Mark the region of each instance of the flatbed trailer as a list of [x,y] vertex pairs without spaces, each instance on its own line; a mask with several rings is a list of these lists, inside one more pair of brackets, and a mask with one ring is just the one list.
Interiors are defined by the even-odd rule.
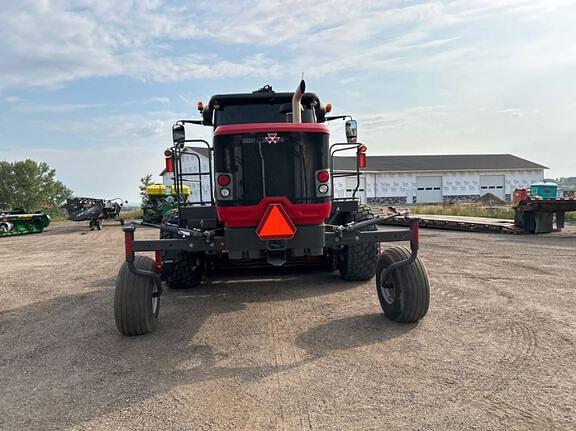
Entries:
[[[421,228],[427,228],[451,230],[475,232],[494,233],[520,234],[524,233],[522,228],[516,226],[512,220],[475,217],[446,216],[417,214]],[[404,226],[408,226],[410,222],[410,217],[406,216],[400,216],[395,218],[386,220],[386,224],[391,225]]]
[[[576,211],[576,199],[526,199],[516,204],[515,209],[515,220],[491,218],[417,214],[421,226],[419,227],[472,232],[518,234],[532,234],[558,232],[564,228],[566,212]],[[408,226],[410,222],[409,209],[401,209],[407,214],[385,220],[385,224],[391,225]],[[387,208],[373,207],[375,214],[384,215],[398,210],[391,207]]]
[[519,227],[527,233],[547,233],[555,231],[560,231],[564,228],[566,212],[576,211],[576,199],[535,199],[529,198],[519,202],[515,208],[515,225]]

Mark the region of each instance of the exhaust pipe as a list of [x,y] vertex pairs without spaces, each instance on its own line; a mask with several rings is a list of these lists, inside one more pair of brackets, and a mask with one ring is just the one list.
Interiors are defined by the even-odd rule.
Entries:
[[293,123],[301,123],[301,104],[300,102],[305,91],[305,81],[301,79],[301,81],[293,95],[292,104],[292,111]]

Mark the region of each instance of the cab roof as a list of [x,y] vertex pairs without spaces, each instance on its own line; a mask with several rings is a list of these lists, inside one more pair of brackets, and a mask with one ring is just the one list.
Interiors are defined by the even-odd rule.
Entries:
[[[270,86],[266,86],[251,93],[220,94],[212,96],[206,108],[202,112],[204,125],[212,125],[212,121],[214,110],[227,106],[236,105],[271,104],[275,105],[291,103],[294,92],[274,92]],[[324,122],[325,112],[322,106],[319,97],[314,93],[308,92],[303,94],[301,104],[308,108],[314,109],[317,118],[319,122]]]

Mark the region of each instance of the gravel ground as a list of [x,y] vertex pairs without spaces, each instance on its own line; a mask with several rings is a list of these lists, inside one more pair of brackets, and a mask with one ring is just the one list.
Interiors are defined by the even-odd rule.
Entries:
[[[0,429],[182,429],[439,430],[517,430],[576,429],[576,264],[576,230],[537,236],[428,231],[423,234],[421,255],[427,266],[433,288],[430,312],[420,324],[404,325],[388,321],[381,313],[372,281],[364,284],[346,283],[333,274],[288,270],[229,274],[208,280],[201,288],[185,291],[166,291],[161,308],[161,321],[155,334],[132,338],[121,337],[114,327],[112,303],[115,277],[122,260],[122,233],[116,225],[106,225],[103,231],[82,235],[84,225],[54,226],[42,234],[0,239]],[[155,231],[141,231],[140,235],[154,237]]]

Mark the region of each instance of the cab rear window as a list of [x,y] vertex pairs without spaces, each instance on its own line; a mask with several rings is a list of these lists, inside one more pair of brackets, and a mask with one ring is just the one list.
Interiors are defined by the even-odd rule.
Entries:
[[[246,105],[229,105],[221,107],[215,111],[215,126],[238,124],[264,123],[283,122],[291,121],[291,114],[281,112],[281,104],[248,104]],[[309,123],[315,122],[314,111],[308,107],[304,107],[302,114],[302,122]]]

